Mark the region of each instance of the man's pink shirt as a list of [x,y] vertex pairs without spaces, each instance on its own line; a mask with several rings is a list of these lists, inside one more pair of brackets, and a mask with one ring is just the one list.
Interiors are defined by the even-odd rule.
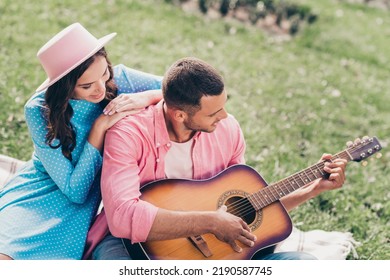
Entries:
[[[156,105],[151,106],[138,114],[126,117],[106,132],[101,181],[101,187],[104,209],[97,218],[88,235],[87,246],[90,252],[96,244],[103,239],[108,230],[115,236],[130,239],[133,243],[146,241],[148,235],[158,210],[156,206],[139,199],[143,185],[153,181],[166,178],[164,159],[171,145],[166,126],[163,109],[163,100]],[[195,133],[192,152],[193,170],[193,179],[197,180],[208,179],[216,175],[231,165],[244,163],[245,145],[243,134],[237,121],[231,114],[219,122],[216,129],[212,133],[200,132]]]

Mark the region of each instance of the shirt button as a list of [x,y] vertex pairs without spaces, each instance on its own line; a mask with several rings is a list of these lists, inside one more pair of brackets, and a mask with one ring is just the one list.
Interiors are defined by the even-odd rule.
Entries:
[[160,161],[159,157],[158,159],[157,157],[156,162],[159,163]]
[[160,147],[160,143],[156,143],[156,147]]
[[167,143],[167,147],[170,147],[171,145],[171,143]]

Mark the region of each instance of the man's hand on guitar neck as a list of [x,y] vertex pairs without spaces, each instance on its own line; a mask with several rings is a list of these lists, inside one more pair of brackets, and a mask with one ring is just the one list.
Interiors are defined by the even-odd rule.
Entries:
[[[324,168],[324,171],[330,175],[326,178],[323,178],[313,182],[312,184],[308,185],[310,189],[311,198],[315,197],[322,193],[326,191],[337,189],[342,187],[345,181],[345,172],[347,164],[347,160],[343,159],[336,158],[331,161],[332,155],[328,154],[324,154],[319,161],[326,161]],[[347,147],[351,147],[362,142],[360,138],[355,138],[354,142],[350,141],[346,143]]]
[[313,198],[328,190],[332,190],[341,188],[345,181],[345,173],[347,162],[345,159],[333,159],[331,162],[332,154],[323,154],[320,161],[325,161],[324,171],[329,174],[324,178],[318,179],[307,185],[297,190],[282,198],[281,201],[286,209],[290,211],[308,200]]
[[337,159],[330,161],[333,155],[328,154],[324,154],[320,160],[325,161],[324,171],[330,175],[326,178],[322,178],[317,180],[313,182],[311,191],[312,197],[316,197],[323,192],[331,190],[338,189],[342,187],[345,181],[345,173],[347,162],[345,159]]

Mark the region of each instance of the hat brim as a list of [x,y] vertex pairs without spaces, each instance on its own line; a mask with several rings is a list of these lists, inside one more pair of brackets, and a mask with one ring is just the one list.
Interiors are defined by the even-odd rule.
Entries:
[[69,73],[78,66],[92,56],[114,37],[118,34],[116,33],[111,33],[99,39],[97,45],[93,50],[78,61],[76,62],[70,67],[60,75],[52,79],[49,78],[44,81],[36,90],[36,92],[39,92],[46,89],[62,78]]

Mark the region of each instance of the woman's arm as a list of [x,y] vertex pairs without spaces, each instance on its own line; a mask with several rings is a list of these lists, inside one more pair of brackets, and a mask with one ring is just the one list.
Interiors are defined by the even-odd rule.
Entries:
[[113,126],[116,122],[130,114],[138,112],[140,110],[132,109],[128,111],[126,111],[118,112],[118,113],[110,115],[105,115],[103,114],[98,117],[93,124],[88,137],[88,142],[93,146],[101,153],[103,152],[103,147],[105,134],[108,129]]
[[128,111],[130,114],[138,112],[142,109],[150,105],[158,103],[162,98],[162,91],[159,89],[155,90],[149,90],[141,92],[129,94],[121,94],[110,102],[105,108],[103,112],[106,115],[112,115],[118,112]]
[[[46,142],[47,126],[47,122],[44,116],[44,108],[41,101],[33,100],[25,105],[25,114],[26,120],[31,137],[34,144],[35,151],[35,155],[43,166],[44,170],[68,199],[75,203],[83,203],[86,199],[92,186],[96,175],[101,168],[102,162],[102,157],[100,152],[86,140],[78,140],[78,149],[80,149],[79,157],[71,162],[62,154],[61,148],[51,148]],[[56,140],[52,143],[55,145],[60,142]]]
[[114,79],[118,88],[118,96],[107,105],[103,112],[107,115],[112,115],[118,112],[122,112],[127,111],[131,114],[135,113],[144,108],[150,105],[158,103],[162,98],[161,84],[163,77],[147,73],[127,67],[121,64],[114,67]]

